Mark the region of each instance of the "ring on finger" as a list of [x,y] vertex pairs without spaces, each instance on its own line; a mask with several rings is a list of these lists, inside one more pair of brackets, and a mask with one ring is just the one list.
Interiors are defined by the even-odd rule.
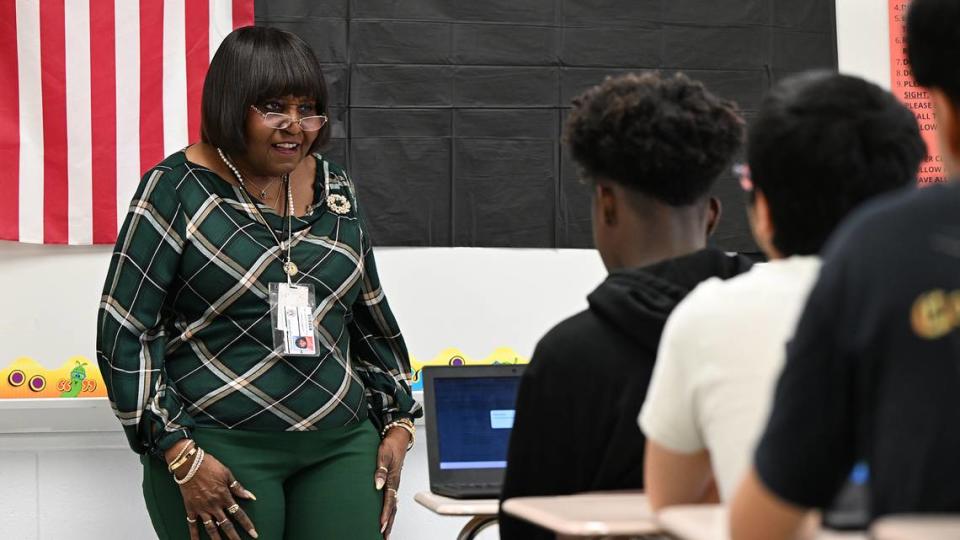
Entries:
[[395,497],[399,496],[398,495],[398,491],[396,488],[388,487],[387,486],[386,491],[391,492],[392,492]]
[[226,518],[226,517],[221,521],[217,521],[216,524],[219,527],[229,522],[229,518]]
[[202,522],[202,524],[206,527],[211,527],[214,522],[213,518]]
[[381,470],[385,472],[389,472],[389,470],[387,467],[383,466],[380,466],[376,469],[379,471]]
[[239,483],[239,481],[238,480],[234,480],[233,482],[229,484],[228,488],[232,489],[236,487]]
[[197,519],[193,519],[188,516],[187,515],[186,520],[189,524],[192,524],[197,523],[198,520]]
[[236,503],[226,508],[227,512],[231,514],[235,514],[239,511],[240,507],[240,505]]

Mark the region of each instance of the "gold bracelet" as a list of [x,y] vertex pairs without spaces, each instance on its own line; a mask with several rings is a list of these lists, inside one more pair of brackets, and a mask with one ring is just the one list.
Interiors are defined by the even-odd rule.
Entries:
[[195,451],[196,445],[195,441],[189,440],[188,439],[188,443],[184,445],[175,458],[171,460],[167,470],[171,472],[175,469],[174,465],[183,460],[188,456],[191,451]]
[[168,468],[169,472],[173,472],[176,470],[188,461],[190,457],[194,456],[197,452],[198,447],[194,446],[189,452],[178,461],[172,463]]
[[201,449],[198,449],[196,458],[195,459],[187,473],[182,479],[178,479],[174,473],[173,477],[174,481],[179,485],[185,484],[191,480],[195,476],[201,465],[205,456],[205,452]]
[[389,430],[393,428],[398,427],[407,431],[410,436],[410,440],[407,446],[407,451],[411,450],[415,442],[415,428],[413,422],[409,419],[405,418],[401,418],[385,425],[381,434],[381,438],[384,438]]
[[381,437],[384,437],[389,429],[400,426],[406,427],[408,431],[414,430],[414,424],[410,419],[406,418],[400,418],[389,423],[385,425],[381,432]]
[[189,449],[193,447],[197,443],[191,439],[186,439],[187,443],[183,446],[177,455],[172,461],[172,463],[182,458]]

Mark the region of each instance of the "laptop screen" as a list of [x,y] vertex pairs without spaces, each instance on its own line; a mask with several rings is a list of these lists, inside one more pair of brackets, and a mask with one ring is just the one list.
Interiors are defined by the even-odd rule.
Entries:
[[510,433],[513,424],[515,403],[520,377],[505,377],[437,378],[434,382],[439,458],[439,468],[443,470],[464,469],[505,469]]

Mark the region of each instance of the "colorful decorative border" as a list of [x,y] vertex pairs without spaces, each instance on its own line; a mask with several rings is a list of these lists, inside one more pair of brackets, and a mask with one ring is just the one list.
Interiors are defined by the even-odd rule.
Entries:
[[0,370],[0,399],[21,398],[72,398],[107,397],[106,389],[96,363],[83,356],[72,356],[58,369],[49,369],[29,357],[19,357],[8,366]]
[[484,358],[471,358],[455,348],[445,349],[432,359],[421,363],[411,355],[411,361],[413,372],[412,390],[417,391],[423,391],[421,372],[423,367],[429,365],[450,365],[454,366],[475,365],[520,364],[528,364],[528,359],[521,357],[513,349],[506,347],[501,347],[494,350],[491,354]]
[[[30,357],[17,357],[8,367],[0,369],[0,399],[31,398],[73,398],[106,397],[106,389],[96,363],[83,356],[72,356],[58,369],[48,369]],[[421,369],[427,365],[470,365],[525,364],[529,360],[518,355],[512,348],[500,347],[484,358],[471,358],[456,348],[449,348],[442,351],[432,359],[421,362],[411,355],[411,363],[413,371],[412,387],[414,391],[422,391]]]

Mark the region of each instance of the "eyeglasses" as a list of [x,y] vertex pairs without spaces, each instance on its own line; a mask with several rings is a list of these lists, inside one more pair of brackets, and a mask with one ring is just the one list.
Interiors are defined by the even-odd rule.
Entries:
[[290,115],[281,113],[269,112],[265,113],[255,106],[251,105],[252,109],[262,116],[263,122],[265,126],[275,129],[285,129],[294,123],[298,124],[301,130],[310,132],[319,130],[326,124],[328,120],[327,116],[322,115],[302,117],[295,121]]

